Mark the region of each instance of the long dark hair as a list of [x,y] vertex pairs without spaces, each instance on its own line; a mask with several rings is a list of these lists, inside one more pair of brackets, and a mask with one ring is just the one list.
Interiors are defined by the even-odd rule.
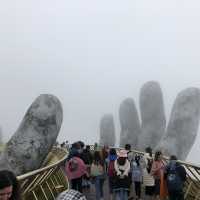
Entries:
[[101,151],[100,154],[101,158],[103,161],[104,162],[106,161],[104,160],[108,157],[108,153],[107,149],[108,151],[108,146],[104,146]]
[[149,153],[149,156],[152,157],[152,148],[150,147],[146,147],[145,150],[146,153]]
[[130,144],[126,144],[125,146],[125,150],[130,151],[131,149],[131,145]]
[[93,163],[96,165],[102,165],[103,167],[103,162],[99,151],[95,151],[94,154],[93,159]]
[[138,167],[140,166],[140,156],[138,155],[135,156],[135,161]]
[[117,155],[116,150],[115,148],[111,148],[109,152],[110,155]]
[[2,189],[6,187],[12,186],[13,188],[12,194],[10,198],[10,200],[18,200],[22,199],[20,197],[20,190],[19,183],[14,173],[10,171],[6,170],[1,170],[0,173],[0,189]]
[[160,151],[156,151],[155,154],[154,161],[158,161],[159,160],[159,156],[163,155],[162,154],[162,152]]

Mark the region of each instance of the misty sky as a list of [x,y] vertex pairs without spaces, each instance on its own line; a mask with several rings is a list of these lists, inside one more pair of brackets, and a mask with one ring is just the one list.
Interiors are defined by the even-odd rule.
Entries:
[[[175,98],[178,92],[190,86],[200,87],[200,28],[199,24],[200,18],[200,0],[132,0],[128,1],[114,0],[61,0],[57,1],[53,0],[15,0],[1,2],[0,11],[0,56],[0,89],[1,93],[0,116],[0,123],[6,141],[14,133],[21,121],[27,109],[36,97],[42,93],[50,93],[55,95],[62,101],[64,112],[64,120],[58,141],[69,139],[70,141],[83,140],[87,143],[98,141],[100,119],[104,113],[112,113],[115,119],[117,136],[119,135],[118,108],[122,100],[127,97],[133,97],[138,105],[139,90],[145,82],[152,80],[160,82],[164,94],[166,113],[168,118]],[[200,132],[188,160],[194,160],[197,150],[199,154]]]

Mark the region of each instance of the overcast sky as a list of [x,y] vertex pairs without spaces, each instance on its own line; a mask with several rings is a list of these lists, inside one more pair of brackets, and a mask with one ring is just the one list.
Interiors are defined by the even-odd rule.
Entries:
[[[161,85],[164,95],[166,112],[168,118],[175,98],[178,92],[190,86],[200,87],[200,59],[199,55],[200,49],[200,4],[199,0],[132,0],[128,1],[114,0],[61,0],[57,1],[53,0],[15,0],[11,1],[2,1],[0,8],[0,67],[0,89],[1,93],[0,116],[0,124],[3,129],[5,141],[14,133],[31,103],[40,93],[50,93],[55,95],[62,101],[64,112],[64,120],[59,137],[60,141],[67,139],[71,141],[83,140],[87,143],[98,141],[100,119],[104,113],[113,113],[116,124],[116,131],[119,136],[118,108],[122,100],[127,97],[133,97],[138,105],[139,90],[145,82],[152,80],[158,81]],[[188,160],[194,160],[196,151],[200,152],[199,146],[200,138],[199,134]]]

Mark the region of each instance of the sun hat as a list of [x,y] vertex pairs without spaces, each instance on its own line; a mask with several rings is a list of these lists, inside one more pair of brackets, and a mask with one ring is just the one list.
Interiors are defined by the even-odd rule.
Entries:
[[126,159],[127,155],[127,151],[125,150],[120,150],[117,155],[119,156],[117,157],[125,157]]

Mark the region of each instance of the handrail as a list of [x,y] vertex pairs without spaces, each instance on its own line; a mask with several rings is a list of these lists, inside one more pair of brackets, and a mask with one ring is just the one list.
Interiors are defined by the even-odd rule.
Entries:
[[38,200],[40,199],[51,200],[55,199],[58,194],[63,191],[69,188],[69,183],[63,169],[64,165],[64,163],[68,155],[67,151],[61,148],[58,148],[54,147],[51,151],[49,155],[50,155],[49,159],[51,159],[53,153],[53,158],[57,157],[58,161],[54,163],[44,167],[27,173],[23,175],[18,176],[17,178],[19,181],[21,188],[22,199],[25,200]]
[[[17,177],[19,181],[25,179],[25,178],[33,176],[39,174],[39,173],[52,168],[62,163],[66,160],[68,155],[67,154],[67,150],[66,152],[66,156],[64,157],[60,160],[55,163],[45,167],[35,170],[19,176]],[[64,149],[63,150],[64,152]]]
[[[177,162],[179,162],[181,164],[189,166],[195,168],[200,169],[200,165],[194,164],[190,162],[180,161],[182,160],[177,160]],[[135,153],[137,153],[143,155],[146,153],[144,152],[133,149],[131,150]],[[166,156],[163,156],[165,160],[169,160],[170,158]],[[123,149],[125,148],[115,147],[109,147],[112,148],[119,149]]]
[[[25,200],[40,200],[38,199],[53,200],[61,192],[69,188],[69,183],[67,178],[63,170],[64,162],[66,160],[68,152],[61,148],[53,148],[45,162],[49,164],[49,165],[42,168],[17,177],[20,183],[21,187],[22,198]],[[190,200],[200,200],[200,166],[188,162],[177,160],[181,165],[185,167],[187,174],[187,179],[184,190],[185,192],[185,199]],[[144,152],[135,150],[131,150],[137,154],[144,155]],[[168,163],[169,157],[164,156],[164,160]],[[118,150],[123,149],[118,147],[109,147],[114,148]],[[48,163],[53,158],[54,164]],[[94,150],[94,146],[90,145],[90,149]],[[57,157],[58,161],[54,160],[55,157]]]
[[[187,178],[184,190],[184,194],[185,199],[190,200],[200,200],[200,166],[198,165],[192,164],[192,163],[179,160],[176,161],[181,164],[186,170],[187,176]],[[136,154],[144,155],[146,153],[141,151],[140,151],[133,149],[132,148],[132,152]],[[163,160],[164,158],[165,162],[167,162],[169,161],[169,157],[163,156]],[[113,147],[108,147],[110,148],[114,148],[117,150],[123,149],[125,148]],[[90,149],[95,150],[94,145],[92,145],[91,144]]]

